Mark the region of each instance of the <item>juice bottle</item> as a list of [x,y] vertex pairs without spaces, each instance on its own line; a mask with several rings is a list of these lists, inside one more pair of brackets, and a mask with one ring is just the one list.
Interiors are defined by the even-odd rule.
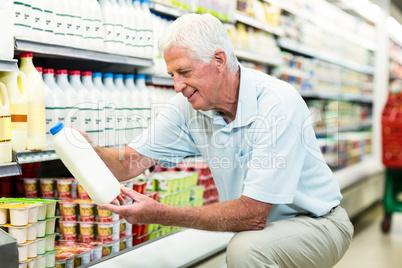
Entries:
[[27,87],[26,89],[25,77],[24,73],[20,72],[0,72],[0,82],[6,86],[9,99],[10,103],[11,123],[11,133],[12,149],[16,151],[26,150],[27,140],[27,124],[28,102]]
[[11,119],[9,101],[7,91],[5,85],[2,83],[0,83],[0,163],[7,163],[11,162],[12,158],[11,133]]
[[92,147],[80,133],[75,129],[68,127],[64,127],[63,123],[59,123],[50,130],[53,136],[53,144],[56,152],[64,164],[95,203],[99,205],[105,203],[109,203],[115,199],[120,193],[120,184],[111,172]]
[[36,69],[33,63],[32,59],[33,55],[32,52],[25,52],[20,54],[21,62],[20,66],[20,70],[25,74],[28,94],[28,107],[27,146],[27,150],[40,150],[46,148],[46,131],[45,110],[44,91],[44,87],[42,78]]

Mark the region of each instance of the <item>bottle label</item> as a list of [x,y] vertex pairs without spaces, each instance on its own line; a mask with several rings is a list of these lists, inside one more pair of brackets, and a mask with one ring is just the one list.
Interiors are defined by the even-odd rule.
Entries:
[[39,135],[44,134],[46,133],[45,106],[42,104],[29,104],[28,107],[28,135]]
[[3,115],[5,116],[0,116],[0,143],[3,142],[10,142],[11,140],[11,116],[9,115]]
[[14,123],[23,122],[21,123],[27,122],[28,105],[26,104],[10,104],[11,122]]

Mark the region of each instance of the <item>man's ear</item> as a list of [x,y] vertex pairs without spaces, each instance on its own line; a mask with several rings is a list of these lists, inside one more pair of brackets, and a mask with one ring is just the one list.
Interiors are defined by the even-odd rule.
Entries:
[[215,61],[216,65],[220,72],[224,71],[226,68],[227,60],[226,53],[222,50],[219,49],[215,51],[214,56]]

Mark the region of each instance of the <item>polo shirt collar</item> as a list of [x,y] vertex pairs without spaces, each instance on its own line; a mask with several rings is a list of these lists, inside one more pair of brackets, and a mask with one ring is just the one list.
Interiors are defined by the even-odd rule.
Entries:
[[203,114],[213,119],[213,124],[225,125],[232,126],[229,128],[246,126],[247,125],[254,121],[253,116],[257,115],[257,97],[255,85],[255,81],[253,80],[249,70],[240,64],[239,63],[240,71],[240,81],[239,98],[236,116],[235,120],[228,125],[224,120],[220,114],[216,111],[212,110],[206,111],[198,111]]

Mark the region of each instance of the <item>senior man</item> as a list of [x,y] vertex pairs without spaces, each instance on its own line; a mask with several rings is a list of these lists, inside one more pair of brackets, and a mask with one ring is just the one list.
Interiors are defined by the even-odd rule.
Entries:
[[342,197],[339,187],[321,153],[311,124],[309,111],[301,96],[291,85],[258,71],[246,68],[238,63],[228,33],[220,21],[208,14],[189,14],[178,18],[169,28],[160,42],[167,66],[167,72],[174,78],[174,90],[178,93],[137,141],[120,150],[103,148],[93,145],[97,152],[120,181],[137,176],[156,163],[167,166],[175,166],[188,156],[201,155],[210,168],[222,202],[204,207],[177,207],[161,204],[130,189],[122,188],[123,193],[133,199],[133,204],[127,205],[120,196],[117,202],[101,206],[119,214],[131,223],[153,223],[169,226],[178,226],[213,231],[236,232],[227,248],[227,267],[332,267],[339,261],[349,247],[353,233],[353,227],[344,209],[339,206]]

